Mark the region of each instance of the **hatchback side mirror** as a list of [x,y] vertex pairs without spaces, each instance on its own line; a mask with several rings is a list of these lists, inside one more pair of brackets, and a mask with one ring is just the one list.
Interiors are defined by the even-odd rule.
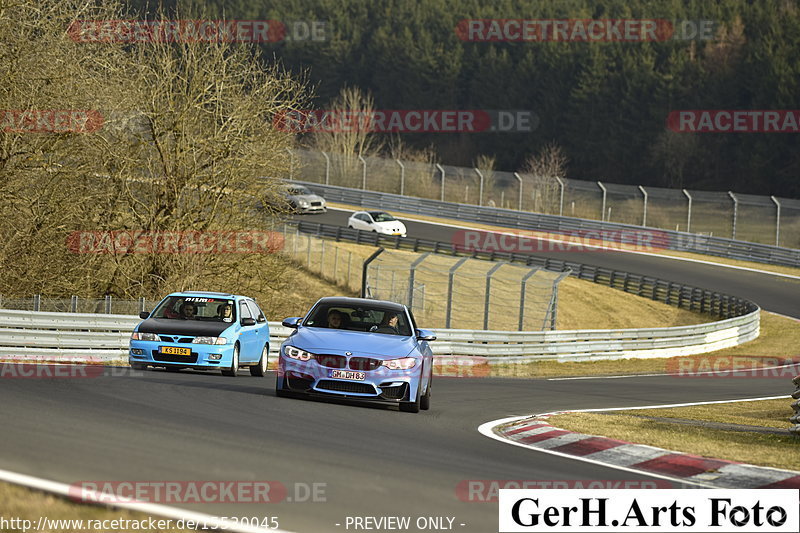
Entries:
[[416,329],[416,336],[417,340],[426,341],[433,341],[437,338],[433,331],[424,329]]
[[256,325],[256,321],[255,319],[250,317],[246,317],[241,319],[241,325],[244,326],[254,326]]
[[150,313],[146,311],[142,311],[139,313],[139,317],[142,319],[148,319],[150,315]]

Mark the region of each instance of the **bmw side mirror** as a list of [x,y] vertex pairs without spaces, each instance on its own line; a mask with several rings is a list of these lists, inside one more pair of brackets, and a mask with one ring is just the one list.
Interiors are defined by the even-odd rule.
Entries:
[[139,317],[142,319],[148,319],[150,315],[150,313],[146,311],[142,311],[139,313]]
[[256,325],[256,321],[254,318],[248,317],[247,318],[243,318],[241,321],[241,325],[244,326],[254,326]]
[[292,328],[298,328],[302,319],[302,317],[289,317],[291,318],[287,318],[282,321],[282,325],[285,327]]
[[416,336],[417,340],[426,341],[433,341],[437,338],[433,331],[424,329],[416,329]]

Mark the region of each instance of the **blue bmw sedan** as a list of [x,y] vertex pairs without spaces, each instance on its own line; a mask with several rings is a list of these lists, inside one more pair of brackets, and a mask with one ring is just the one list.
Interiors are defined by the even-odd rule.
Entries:
[[283,326],[296,329],[281,346],[275,394],[282,396],[297,393],[392,403],[399,405],[400,410],[415,413],[430,407],[433,358],[428,342],[436,339],[432,332],[418,328],[411,312],[406,306],[392,302],[355,298],[328,297],[320,299],[305,316],[284,319]]
[[139,315],[144,319],[135,329],[130,338],[129,363],[133,369],[143,369],[149,366],[165,367],[169,370],[184,368],[201,369],[219,369],[224,375],[235,376],[240,367],[247,366],[253,376],[264,376],[267,370],[269,346],[269,328],[265,315],[253,299],[243,296],[222,293],[185,291],[168,295],[157,305],[152,314],[144,312]]

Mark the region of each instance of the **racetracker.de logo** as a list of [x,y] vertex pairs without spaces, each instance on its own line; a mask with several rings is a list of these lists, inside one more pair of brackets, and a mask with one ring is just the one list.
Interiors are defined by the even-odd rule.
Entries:
[[441,355],[434,357],[432,370],[434,375],[442,377],[455,377],[462,378],[485,377],[489,376],[491,371],[487,357],[477,356]]
[[98,111],[92,110],[0,110],[0,131],[8,133],[91,133],[97,131],[103,126],[104,118]]
[[710,20],[693,20],[671,21],[664,19],[462,19],[454,29],[459,39],[469,42],[659,42],[671,40],[713,40],[717,22]]
[[661,231],[653,230],[577,230],[560,233],[511,231],[493,232],[477,230],[459,230],[453,234],[452,244],[459,251],[466,252],[507,253],[556,252],[583,252],[632,251],[649,252],[668,248],[669,235]]
[[67,248],[74,253],[125,254],[143,253],[148,254],[192,254],[225,253],[239,254],[250,253],[272,253],[282,250],[284,245],[284,237],[282,233],[267,231],[193,231],[171,232],[149,232],[141,230],[118,230],[114,231],[74,231],[67,238]]
[[617,489],[670,489],[675,487],[672,483],[664,480],[593,480],[587,479],[565,480],[487,480],[461,480],[456,487],[456,495],[460,501],[467,502],[497,503],[500,489],[592,489],[596,490]]
[[156,42],[163,43],[224,42],[229,43],[272,43],[286,41],[306,41],[321,42],[326,40],[326,21],[316,21],[237,20],[77,20],[70,25],[67,32],[74,42],[88,43],[97,42],[122,44]]
[[713,356],[700,355],[673,358],[667,359],[666,370],[672,377],[687,378],[722,378],[726,379],[735,378],[765,378],[792,379],[800,372],[800,357],[780,359],[775,357],[741,356]]
[[538,126],[538,117],[534,112],[526,110],[440,110],[421,109],[417,110],[383,110],[361,111],[339,110],[296,110],[279,113],[272,119],[276,130],[292,133],[327,132],[421,133],[474,133],[495,132],[508,133],[531,132]]
[[278,481],[231,481],[204,480],[200,481],[79,481],[69,486],[69,497],[81,502],[120,503],[200,504],[223,503],[240,503],[253,504],[276,503],[284,501],[287,495],[287,490],[284,484]]
[[674,132],[687,133],[800,133],[800,110],[677,110],[669,113],[666,124],[667,128]]

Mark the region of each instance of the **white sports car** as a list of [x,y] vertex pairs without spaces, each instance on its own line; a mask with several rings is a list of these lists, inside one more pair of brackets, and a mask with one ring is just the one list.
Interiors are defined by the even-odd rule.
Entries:
[[405,224],[386,212],[378,211],[360,211],[353,214],[348,220],[348,228],[379,233],[387,235],[398,235],[404,237],[408,236]]

